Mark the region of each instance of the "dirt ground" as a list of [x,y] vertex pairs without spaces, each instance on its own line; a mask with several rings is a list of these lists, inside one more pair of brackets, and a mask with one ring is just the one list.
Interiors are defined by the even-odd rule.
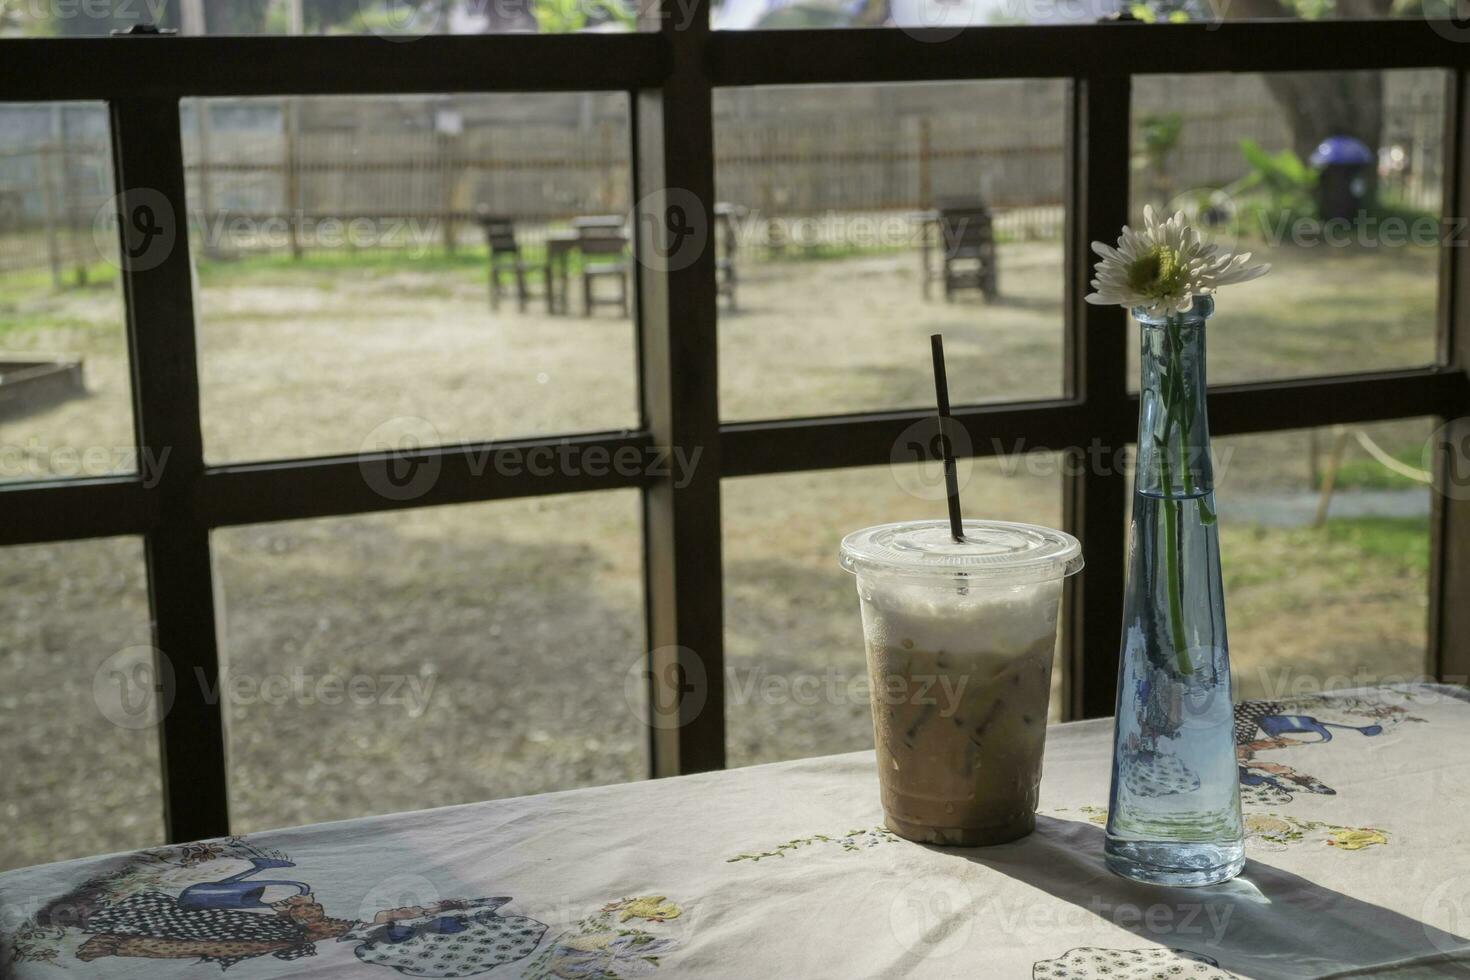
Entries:
[[[639,506],[633,492],[616,492],[222,530],[214,536],[229,686],[224,691],[235,829],[246,830],[638,778],[644,771],[640,695],[624,686],[642,651]],[[426,432],[445,441],[633,427],[637,419],[632,325],[608,312],[591,319],[489,311],[477,270],[241,269],[204,269],[199,298],[206,451],[213,462],[345,452]],[[1061,384],[1060,249],[1035,242],[1003,247],[1001,304],[921,302],[912,255],[746,264],[737,310],[721,313],[721,401],[725,418],[741,419],[927,404],[929,333],[945,332],[956,402],[1056,396]],[[140,544],[130,539],[8,549],[0,571],[0,750],[4,750],[0,868],[156,842],[160,834],[156,736],[112,724],[99,709],[116,677],[147,658],[148,620]],[[871,741],[867,709],[846,684],[864,671],[853,583],[834,561],[840,534],[869,523],[938,514],[913,470],[885,467],[728,480],[723,499],[729,753],[732,765],[860,748]],[[1311,497],[1304,433],[1239,438],[1221,487],[1222,540],[1237,683],[1242,695],[1422,670],[1427,560],[1427,490],[1399,489],[1412,516],[1379,527],[1336,519],[1321,530],[1264,518],[1268,499]],[[1272,276],[1234,291],[1211,330],[1215,380],[1375,368],[1430,360],[1434,256],[1401,251],[1291,253]],[[120,301],[112,287],[0,299],[0,347],[84,355],[90,396],[0,425],[0,477],[11,479],[117,470],[131,445]],[[1059,524],[1062,477],[1042,459],[977,463],[964,491],[968,514]],[[1414,421],[1368,428],[1391,453],[1417,452],[1430,426]],[[329,703],[334,684],[371,686],[364,703]]]

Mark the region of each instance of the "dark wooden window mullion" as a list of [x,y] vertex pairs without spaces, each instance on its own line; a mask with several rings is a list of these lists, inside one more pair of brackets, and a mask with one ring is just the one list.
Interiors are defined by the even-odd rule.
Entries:
[[[1430,529],[1429,669],[1440,679],[1464,683],[1470,678],[1470,606],[1464,599],[1470,592],[1470,403],[1463,397],[1445,415],[1435,453]],[[1442,212],[1454,246],[1442,248],[1439,318],[1439,357],[1441,362],[1462,371],[1470,369],[1470,302],[1463,293],[1470,283],[1470,240],[1461,224],[1470,195],[1470,78],[1464,68],[1453,70],[1447,87],[1445,141],[1446,154]]]
[[703,61],[709,32],[707,1],[663,0],[648,11],[670,48],[670,72],[663,86],[634,92],[634,174],[641,386],[644,422],[656,445],[700,454],[690,478],[680,483],[669,477],[650,480],[644,491],[645,579],[649,657],[650,767],[654,777],[723,768],[725,764],[724,680],[716,294],[713,227],[714,175],[712,92]]
[[1066,330],[1070,394],[1082,398],[1094,437],[1107,452],[1095,456],[1086,445],[1074,448],[1082,463],[1064,485],[1064,521],[1081,540],[1087,568],[1069,581],[1065,638],[1069,696],[1067,715],[1083,718],[1113,714],[1125,567],[1126,474],[1113,467],[1114,451],[1134,438],[1127,384],[1126,315],[1120,308],[1088,305],[1083,300],[1090,275],[1089,242],[1114,240],[1128,216],[1131,84],[1128,76],[1093,76],[1074,80],[1069,139],[1071,174],[1068,212]]
[[[127,229],[120,242],[138,446],[162,462],[154,492],[160,517],[145,536],[148,585],[164,710],[160,726],[167,839],[176,843],[229,833],[223,727],[219,698],[219,658],[208,528],[199,515],[197,498],[203,467],[191,269],[187,232],[185,179],[178,100],[163,98],[113,101],[110,106],[120,227]],[[167,677],[174,679],[169,699]]]

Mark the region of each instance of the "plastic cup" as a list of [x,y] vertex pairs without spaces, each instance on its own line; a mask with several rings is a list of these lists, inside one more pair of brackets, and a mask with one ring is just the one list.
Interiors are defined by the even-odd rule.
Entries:
[[1040,526],[996,521],[964,521],[965,541],[954,541],[947,520],[879,525],[849,534],[841,543],[841,564],[856,575],[864,628],[881,795],[887,828],[902,837],[922,843],[962,846],[997,844],[1023,837],[1034,829],[1050,692],[1050,680],[1063,579],[1083,567],[1080,545],[1070,534]]

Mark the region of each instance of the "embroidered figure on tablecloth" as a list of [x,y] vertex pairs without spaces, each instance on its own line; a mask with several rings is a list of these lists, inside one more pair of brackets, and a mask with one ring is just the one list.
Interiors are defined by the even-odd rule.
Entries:
[[1183,949],[1157,948],[1125,950],[1090,947],[1080,947],[1068,951],[1060,957],[1033,963],[1032,980],[1152,980],[1165,977],[1169,980],[1240,980],[1236,975],[1220,968],[1215,959]]
[[219,841],[140,852],[115,871],[95,877],[71,893],[51,902],[17,932],[8,954],[13,962],[45,962],[65,967],[71,958],[89,965],[112,957],[216,963],[222,970],[263,956],[287,961],[318,954],[317,943],[329,940],[358,943],[355,954],[361,962],[384,966],[411,977],[455,978],[477,975],[532,955],[548,927],[533,918],[498,913],[511,898],[456,899],[377,912],[369,921],[329,917],[307,883],[288,879],[258,877],[263,872],[295,866],[282,852],[265,850],[236,837]]
[[534,952],[548,928],[544,923],[524,916],[502,916],[495,910],[512,900],[507,896],[460,902],[446,902],[419,909],[420,915],[399,915],[384,923],[360,924],[341,936],[339,942],[357,941],[355,954],[362,962],[387,966],[406,976],[444,978],[466,977],[489,971],[500,965],[523,959]]
[[1261,760],[1257,754],[1301,745],[1333,741],[1334,734],[1352,737],[1376,737],[1402,722],[1423,720],[1409,715],[1403,706],[1366,698],[1313,696],[1275,701],[1243,701],[1234,708],[1234,733],[1243,803],[1264,806],[1279,806],[1291,802],[1297,792],[1333,796],[1336,791],[1315,777],[1287,765]]

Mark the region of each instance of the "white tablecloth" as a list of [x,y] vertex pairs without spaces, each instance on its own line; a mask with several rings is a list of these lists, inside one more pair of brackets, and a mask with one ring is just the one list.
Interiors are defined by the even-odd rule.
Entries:
[[872,752],[339,823],[49,865],[0,875],[0,975],[20,978],[169,977],[432,977],[957,977],[973,978],[1470,977],[1470,704],[1449,688],[1418,687],[1243,704],[1236,715],[1252,857],[1241,879],[1208,889],[1168,889],[1134,884],[1107,873],[1100,858],[1109,773],[1110,721],[1065,724],[1050,730],[1039,830],[1020,843],[970,850],[917,846],[882,831]]

